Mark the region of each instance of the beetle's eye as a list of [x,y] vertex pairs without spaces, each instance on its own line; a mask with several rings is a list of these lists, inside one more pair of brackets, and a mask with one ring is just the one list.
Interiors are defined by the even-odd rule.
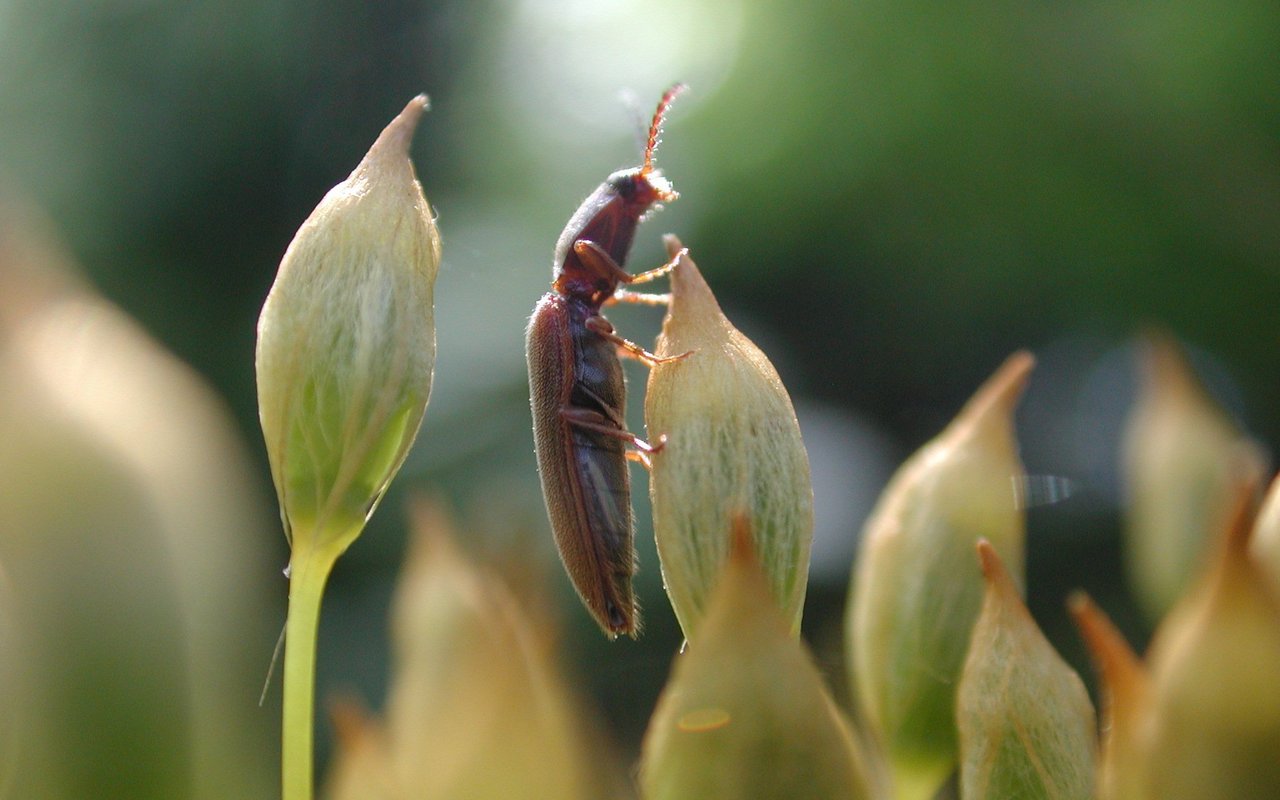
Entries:
[[611,181],[611,185],[618,194],[626,200],[630,200],[636,195],[639,178],[634,174],[624,174],[618,176]]

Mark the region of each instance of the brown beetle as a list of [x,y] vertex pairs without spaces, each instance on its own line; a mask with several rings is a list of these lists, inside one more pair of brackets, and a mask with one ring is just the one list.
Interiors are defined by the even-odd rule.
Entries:
[[640,218],[658,203],[674,200],[678,196],[652,164],[664,115],[683,85],[676,84],[664,94],[653,117],[641,167],[615,172],[581,204],[560,236],[555,249],[552,288],[536,305],[527,330],[527,350],[535,447],[548,514],[561,558],[581,598],[608,636],[637,635],[638,618],[631,585],[635,564],[627,457],[648,463],[648,454],[662,447],[644,442],[626,429],[624,376],[618,355],[628,355],[651,365],[663,360],[618,335],[600,312],[603,305],[618,301],[661,303],[665,298],[621,291],[619,285],[645,282],[668,272],[678,260],[633,276],[623,268]]

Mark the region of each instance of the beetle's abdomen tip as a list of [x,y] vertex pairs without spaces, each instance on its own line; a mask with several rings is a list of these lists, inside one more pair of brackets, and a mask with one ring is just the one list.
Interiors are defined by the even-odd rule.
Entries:
[[606,634],[610,640],[614,640],[620,635],[626,635],[633,639],[638,637],[639,630],[636,621],[636,614],[634,608],[626,609],[610,601],[606,601],[602,623],[603,621]]

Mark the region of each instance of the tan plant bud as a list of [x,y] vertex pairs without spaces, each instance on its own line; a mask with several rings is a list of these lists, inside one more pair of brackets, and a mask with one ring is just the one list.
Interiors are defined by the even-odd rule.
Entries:
[[1242,457],[1255,461],[1258,472],[1264,470],[1265,458],[1255,444],[1248,440],[1206,394],[1173,339],[1160,335],[1149,337],[1144,350],[1142,388],[1127,425],[1124,443],[1125,481],[1129,504],[1125,536],[1127,566],[1137,597],[1150,620],[1158,620],[1186,590],[1193,576],[1203,567],[1206,544],[1230,508],[1236,470]]
[[871,797],[865,769],[850,727],[832,699],[802,642],[790,633],[790,621],[780,613],[755,554],[745,515],[735,520],[734,544],[721,578],[708,600],[699,635],[677,659],[644,738],[640,775],[642,795],[647,800],[743,800],[792,800]]
[[439,241],[433,218],[408,156],[409,141],[428,102],[419,95],[385,129],[347,180],[332,189],[302,225],[284,256],[258,323],[257,370],[260,417],[287,534],[294,548],[323,549],[335,557],[354,540],[403,461],[415,437],[428,400],[435,357],[433,290],[439,259]]
[[1152,697],[1146,795],[1151,800],[1179,800],[1195,798],[1275,798],[1280,781],[1280,604],[1269,579],[1248,554],[1248,539],[1253,520],[1255,486],[1246,482],[1237,488],[1234,514],[1215,548],[1209,568],[1169,614],[1156,633],[1149,652]]
[[1016,497],[1023,475],[1014,432],[1013,414],[1035,360],[1021,351],[1013,356],[984,384],[945,431],[910,458],[894,476],[865,525],[845,628],[854,690],[864,716],[886,752],[898,798],[931,798],[953,769],[956,762],[955,689],[983,598],[983,583],[977,570],[967,569],[977,539],[986,538],[1016,576],[1022,575],[1025,522]]
[[271,524],[250,481],[251,464],[224,403],[191,368],[166,351],[133,320],[86,285],[39,214],[0,201],[0,572],[0,793],[4,798],[186,798],[267,797],[273,784],[267,716],[251,706],[262,681],[262,643],[272,637],[263,572],[263,532]]
[[[727,320],[693,261],[686,255],[672,274],[672,297],[655,352],[662,357],[690,353],[685,358],[656,365],[650,374],[645,403],[646,426],[652,437],[666,436],[666,447],[654,456],[650,485],[655,533],[665,586],[686,637],[693,642],[710,594],[726,563],[728,544],[724,533],[734,510],[745,510],[773,595],[793,635],[798,635],[807,581],[813,526],[813,499],[808,460],[790,398],[777,373],[765,355]],[[679,240],[670,235],[664,240],[672,259],[682,250]]]
[[960,794],[966,800],[1006,800],[1010,798],[1057,800],[1092,800],[1097,746],[1094,710],[1082,681],[1047,641],[1021,599],[1019,589],[988,542],[979,541],[978,552],[987,587],[981,612],[976,623],[957,693],[956,722],[959,734]]
[[1150,704],[1149,678],[1145,668],[1122,635],[1103,612],[1082,592],[1077,592],[1069,599],[1069,610],[1089,650],[1099,676],[1101,711],[1101,750],[1097,781],[1097,794],[1100,800],[1129,800],[1142,797],[1145,740]]
[[387,701],[386,736],[391,768],[402,797],[448,800],[453,798],[570,800],[600,796],[593,789],[579,712],[557,667],[546,627],[536,623],[500,577],[474,565],[457,547],[452,523],[437,504],[419,500],[413,507],[413,539],[392,608],[393,673]]

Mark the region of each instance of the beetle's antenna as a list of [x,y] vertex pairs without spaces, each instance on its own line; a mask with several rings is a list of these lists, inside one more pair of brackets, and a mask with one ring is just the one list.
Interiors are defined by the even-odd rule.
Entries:
[[675,98],[688,88],[684,83],[676,83],[664,93],[658,105],[651,122],[644,154],[644,160],[640,175],[646,175],[654,171],[653,156],[660,139],[661,128],[666,114]]

